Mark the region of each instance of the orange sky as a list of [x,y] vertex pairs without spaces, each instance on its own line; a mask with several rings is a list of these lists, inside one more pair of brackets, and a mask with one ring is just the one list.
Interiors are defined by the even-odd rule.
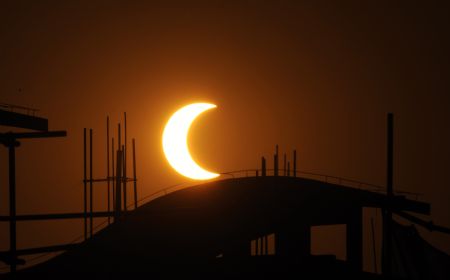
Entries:
[[[105,119],[108,114],[115,125],[125,110],[128,115],[128,137],[136,137],[140,197],[169,185],[187,180],[170,168],[162,154],[161,135],[164,124],[176,109],[190,102],[203,101],[217,104],[218,108],[201,115],[191,130],[190,145],[193,156],[207,169],[219,172],[258,167],[260,155],[271,156],[277,142],[282,152],[297,148],[299,169],[349,178],[381,185],[385,185],[385,125],[387,112],[395,113],[395,188],[424,194],[420,198],[432,204],[432,220],[438,224],[450,227],[450,178],[447,174],[450,165],[449,130],[450,110],[448,9],[437,6],[415,6],[411,3],[379,5],[300,4],[295,1],[270,2],[252,1],[179,1],[142,2],[114,1],[5,1],[0,6],[0,101],[39,108],[41,116],[48,117],[51,130],[68,130],[68,138],[25,141],[17,151],[18,213],[77,211],[82,210],[82,127],[94,128],[95,177],[105,176]],[[19,226],[19,247],[65,242],[82,233],[80,223],[46,222]],[[0,152],[0,212],[7,215],[7,152],[4,147]],[[430,242],[450,253],[450,237],[423,232]],[[0,226],[0,250],[7,250],[7,227]]]

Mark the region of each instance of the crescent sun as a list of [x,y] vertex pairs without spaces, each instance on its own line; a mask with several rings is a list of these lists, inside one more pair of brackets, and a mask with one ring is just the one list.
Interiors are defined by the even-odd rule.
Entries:
[[171,116],[164,129],[162,143],[165,156],[169,163],[177,172],[186,177],[198,180],[208,180],[219,176],[219,174],[208,171],[199,166],[192,158],[188,148],[187,138],[191,125],[196,118],[203,112],[216,107],[216,105],[207,103],[194,103],[183,107],[177,111]]

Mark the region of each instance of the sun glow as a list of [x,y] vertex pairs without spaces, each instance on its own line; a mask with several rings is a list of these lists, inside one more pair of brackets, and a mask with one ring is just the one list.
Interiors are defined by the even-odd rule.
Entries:
[[221,174],[214,173],[206,170],[199,166],[191,157],[188,147],[187,139],[190,127],[196,117],[205,111],[217,107],[216,105],[207,103],[195,103],[183,107],[174,113],[166,124],[163,134],[162,144],[164,153],[170,165],[180,174],[189,178],[199,180],[206,180],[218,177]]

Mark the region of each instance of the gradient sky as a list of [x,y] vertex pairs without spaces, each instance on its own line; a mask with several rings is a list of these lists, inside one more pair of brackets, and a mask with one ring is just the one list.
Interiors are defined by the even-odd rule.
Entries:
[[[276,143],[282,152],[298,149],[298,169],[385,185],[386,137],[386,113],[395,113],[395,154],[394,188],[422,194],[419,199],[432,203],[432,221],[450,227],[450,131],[450,72],[449,9],[437,3],[417,4],[406,1],[366,4],[334,1],[311,4],[290,1],[1,1],[0,6],[0,102],[39,108],[39,115],[48,118],[51,130],[68,130],[67,139],[24,140],[17,152],[17,171],[18,213],[49,213],[82,210],[82,135],[84,127],[94,128],[94,177],[105,176],[105,123],[107,114],[116,126],[125,110],[128,115],[128,137],[136,137],[140,198],[172,184],[188,181],[170,168],[162,152],[161,135],[165,123],[174,111],[189,102],[202,101],[217,104],[218,108],[202,114],[194,124],[190,136],[190,148],[195,159],[207,169],[218,172],[258,167],[260,156],[271,157]],[[19,224],[19,247],[25,247],[66,242],[82,233],[81,221]],[[0,212],[7,215],[7,150],[3,147],[0,151]],[[430,243],[450,253],[450,238],[441,234],[421,231]],[[7,250],[7,226],[0,226],[0,250]],[[100,185],[95,197],[101,197],[106,191]]]

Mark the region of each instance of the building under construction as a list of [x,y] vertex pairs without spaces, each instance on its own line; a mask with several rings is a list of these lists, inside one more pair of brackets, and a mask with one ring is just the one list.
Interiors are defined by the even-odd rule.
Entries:
[[[430,215],[430,204],[397,195],[392,186],[393,120],[390,114],[388,118],[387,185],[383,192],[369,189],[361,185],[349,186],[348,181],[312,179],[297,170],[295,151],[291,165],[284,160],[283,168],[279,168],[278,147],[273,156],[273,168],[269,169],[265,157],[261,161],[261,168],[245,171],[245,176],[214,181],[194,186],[163,190],[158,197],[138,206],[137,194],[133,199],[135,206],[126,210],[127,200],[123,198],[123,189],[129,181],[136,183],[136,174],[131,178],[126,177],[126,169],[123,165],[126,149],[119,144],[117,149],[112,148],[112,171],[102,180],[87,175],[86,132],[85,137],[85,211],[75,218],[85,219],[85,240],[73,246],[50,248],[46,250],[65,250],[65,252],[45,262],[23,270],[14,271],[22,255],[31,251],[15,249],[13,242],[10,252],[2,252],[1,259],[12,266],[15,277],[39,277],[56,278],[100,276],[105,277],[128,277],[134,273],[154,278],[194,277],[199,278],[235,278],[247,277],[253,279],[312,278],[323,277],[351,279],[409,278],[414,279],[448,279],[450,263],[448,256],[425,243],[413,229],[398,225],[391,216],[398,215],[418,225],[448,233],[448,229],[436,226],[417,218],[414,214]],[[383,251],[382,274],[363,272],[363,209],[367,207],[380,209],[383,214]],[[334,255],[311,255],[311,227],[323,225],[346,225],[346,260],[338,260]],[[108,182],[108,211],[104,213],[89,212],[89,186],[100,181]],[[89,220],[98,216],[108,217],[110,224],[96,233],[89,234]],[[20,216],[12,215],[1,218],[12,225]],[[1,135],[2,143],[7,143],[7,135]],[[11,239],[15,239],[15,232],[11,231]]]

